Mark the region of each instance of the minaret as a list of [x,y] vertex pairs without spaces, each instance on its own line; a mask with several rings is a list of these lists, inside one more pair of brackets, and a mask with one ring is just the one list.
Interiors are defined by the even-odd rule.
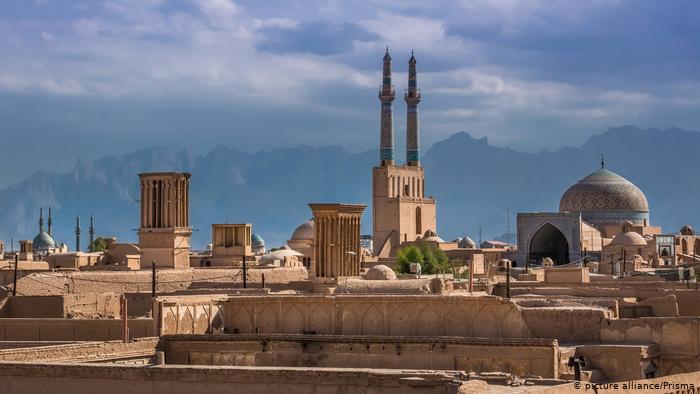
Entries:
[[44,231],[44,227],[43,212],[43,208],[40,208],[39,228],[39,233],[45,232]]
[[412,52],[409,62],[408,85],[404,98],[407,104],[407,124],[406,147],[406,166],[420,166],[419,151],[419,132],[418,105],[421,99],[421,95],[420,91],[417,87],[417,83],[416,60]]
[[51,236],[52,236],[52,212],[51,207],[49,207],[48,214],[48,220],[47,225],[48,223],[48,235]]
[[89,251],[93,253],[93,247],[95,230],[94,225],[94,217],[92,214],[90,218],[89,237]]
[[381,102],[381,117],[380,140],[380,165],[383,166],[394,164],[393,114],[392,103],[395,98],[395,90],[391,78],[391,58],[389,54],[388,45],[383,60],[383,78],[382,85],[379,92],[379,98]]
[[79,252],[80,250],[80,232],[81,234],[80,225],[80,220],[79,216],[76,216],[76,225],[75,229],[76,241],[76,251]]

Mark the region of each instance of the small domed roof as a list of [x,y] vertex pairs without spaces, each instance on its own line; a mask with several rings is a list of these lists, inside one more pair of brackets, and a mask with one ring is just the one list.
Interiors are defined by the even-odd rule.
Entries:
[[314,222],[312,218],[299,226],[295,229],[290,239],[291,240],[314,240]]
[[694,229],[689,225],[684,225],[680,230],[680,234],[683,235],[695,235]]
[[391,268],[387,266],[382,264],[377,264],[379,265],[372,266],[365,275],[363,279],[370,280],[397,280],[397,277],[395,273]]
[[476,244],[470,237],[466,236],[458,243],[458,247],[461,248],[476,248]]
[[252,246],[255,247],[263,247],[265,246],[265,242],[263,238],[258,234],[257,233],[253,233],[251,237]]
[[32,244],[32,249],[35,251],[47,251],[48,249],[52,249],[56,247],[56,243],[54,239],[46,232],[42,231],[33,239]]
[[264,255],[260,258],[260,264],[265,265],[270,264],[277,260],[283,261],[287,257],[295,256],[300,257],[304,255],[292,249],[287,245],[283,245],[278,249],[274,251],[268,253]]
[[444,239],[443,241],[434,230],[430,229],[426,230],[422,238],[420,239],[423,241],[429,241],[441,243],[444,243]]
[[609,170],[602,168],[579,181],[568,189],[563,195],[560,201],[560,211],[580,212],[585,211],[604,211],[615,210],[645,212],[649,212],[648,202],[643,192],[635,185],[623,177]]
[[647,246],[647,242],[642,235],[633,231],[618,234],[611,241],[610,245],[619,246]]

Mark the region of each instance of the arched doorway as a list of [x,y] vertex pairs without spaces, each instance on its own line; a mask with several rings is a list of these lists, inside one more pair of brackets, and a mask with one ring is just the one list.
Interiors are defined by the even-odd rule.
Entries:
[[552,224],[548,223],[539,228],[536,233],[531,238],[529,249],[530,259],[538,262],[547,257],[551,258],[556,265],[567,264],[570,262],[569,257],[569,244],[563,233]]

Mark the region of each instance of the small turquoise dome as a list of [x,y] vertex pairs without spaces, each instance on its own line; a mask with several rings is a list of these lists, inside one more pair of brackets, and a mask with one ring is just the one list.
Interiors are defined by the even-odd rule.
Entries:
[[265,246],[265,242],[263,238],[258,234],[257,233],[253,233],[251,239],[252,237],[252,246],[255,247],[263,247]]

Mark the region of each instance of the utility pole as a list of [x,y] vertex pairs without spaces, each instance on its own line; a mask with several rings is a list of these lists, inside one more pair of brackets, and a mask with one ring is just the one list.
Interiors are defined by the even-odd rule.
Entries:
[[153,260],[152,263],[152,298],[155,298],[156,294],[157,283],[156,280],[156,267],[155,260]]
[[18,258],[19,254],[15,254],[14,276],[13,281],[13,288],[12,295],[15,296],[16,296],[17,283],[18,267]]
[[246,256],[244,253],[243,258],[243,274],[242,272],[243,278],[243,287],[244,289],[247,288],[247,269]]
[[129,341],[128,315],[127,301],[125,293],[121,295],[121,303],[122,325],[122,334],[124,343],[128,343]]
[[473,293],[474,270],[474,263],[473,259],[471,260],[469,264],[469,293]]
[[528,250],[527,254],[526,252],[525,270],[525,274],[527,274],[529,271],[530,255],[530,251]]

